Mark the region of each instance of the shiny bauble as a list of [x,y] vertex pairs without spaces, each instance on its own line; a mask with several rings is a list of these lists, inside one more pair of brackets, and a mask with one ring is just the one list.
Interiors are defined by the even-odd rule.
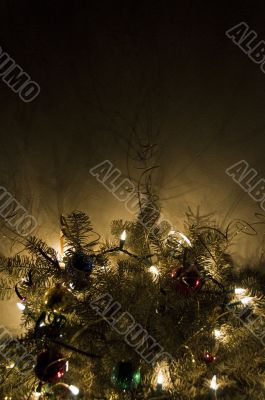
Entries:
[[92,272],[93,266],[93,261],[91,257],[82,252],[77,252],[75,253],[74,253],[70,261],[72,268],[76,269],[76,270],[85,272],[90,273]]
[[176,291],[181,294],[191,295],[195,293],[201,288],[203,280],[196,266],[195,265],[185,266],[185,267],[181,265],[181,266],[176,267],[171,273],[171,281]]
[[122,361],[117,364],[113,371],[112,375],[111,380],[114,386],[118,389],[122,391],[126,391],[136,389],[139,384],[141,380],[141,376],[140,371],[139,369],[134,367],[132,363],[129,361]]
[[62,312],[66,310],[68,306],[72,304],[74,297],[71,291],[65,287],[58,284],[54,287],[47,290],[44,297],[44,302],[47,308],[53,311],[54,312]]
[[76,290],[81,290],[87,286],[89,282],[89,277],[94,267],[93,262],[91,257],[87,255],[82,252],[75,252],[69,259],[66,265],[66,271],[71,282],[71,287]]
[[62,354],[56,351],[48,349],[38,355],[36,365],[34,370],[37,377],[39,379],[43,382],[54,383],[60,380],[64,375],[67,369],[67,361]]
[[202,354],[201,359],[208,365],[215,361],[216,360],[216,356],[215,356],[209,352],[207,351],[206,351]]

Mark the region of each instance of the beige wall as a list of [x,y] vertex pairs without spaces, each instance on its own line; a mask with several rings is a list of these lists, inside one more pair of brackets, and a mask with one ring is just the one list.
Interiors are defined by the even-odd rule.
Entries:
[[[124,218],[128,216],[124,207],[89,174],[89,168],[107,158],[127,175],[126,157],[129,141],[133,132],[144,138],[151,137],[158,145],[157,162],[160,166],[155,181],[165,216],[178,227],[182,227],[184,214],[188,206],[201,208],[202,213],[214,212],[219,223],[237,218],[253,222],[260,207],[225,173],[225,168],[244,158],[264,178],[264,117],[265,77],[256,65],[226,37],[224,31],[239,21],[247,19],[257,31],[263,26],[262,13],[255,7],[243,12],[241,8],[232,7],[231,2],[223,3],[217,9],[202,7],[200,2],[179,5],[166,15],[154,7],[153,12],[138,13],[136,5],[130,11],[136,20],[129,25],[126,13],[116,14],[110,22],[110,9],[105,10],[101,19],[83,6],[72,4],[73,12],[66,14],[57,24],[56,15],[45,10],[37,18],[29,7],[23,20],[19,12],[10,13],[7,4],[4,9],[6,17],[2,23],[2,32],[8,52],[40,83],[41,93],[33,103],[25,104],[0,80],[0,172],[1,176],[0,185],[4,185],[38,220],[38,233],[57,247],[59,239],[58,218],[61,212],[69,212],[77,207],[89,213],[98,232],[108,235],[109,222],[114,218]],[[240,266],[255,264],[259,258],[265,227],[260,225],[257,236],[242,236],[231,250]],[[1,302],[1,321],[9,327],[17,327],[18,314],[13,304]],[[2,252],[8,253],[11,245],[2,241]],[[257,17],[256,24],[253,19],[254,10]]]

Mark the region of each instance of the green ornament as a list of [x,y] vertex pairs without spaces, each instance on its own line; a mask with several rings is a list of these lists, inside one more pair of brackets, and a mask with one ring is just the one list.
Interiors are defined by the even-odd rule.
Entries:
[[120,390],[125,391],[129,390],[136,389],[139,384],[141,380],[141,374],[139,369],[135,369],[132,363],[130,362],[119,362],[115,368],[114,369],[112,375],[111,380],[114,386]]

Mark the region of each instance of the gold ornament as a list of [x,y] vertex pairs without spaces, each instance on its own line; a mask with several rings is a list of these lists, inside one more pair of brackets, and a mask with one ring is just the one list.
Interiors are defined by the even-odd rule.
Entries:
[[47,290],[44,297],[45,306],[55,312],[61,312],[65,310],[73,301],[74,297],[71,291],[65,287],[58,284],[56,286]]

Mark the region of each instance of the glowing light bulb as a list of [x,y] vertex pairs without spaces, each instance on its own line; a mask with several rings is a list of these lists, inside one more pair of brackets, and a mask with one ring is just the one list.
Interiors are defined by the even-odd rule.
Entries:
[[6,366],[7,369],[11,369],[14,368],[15,364],[15,362],[12,362]]
[[69,389],[72,393],[72,394],[77,395],[79,394],[79,390],[76,386],[72,385],[71,386],[70,384]]
[[246,290],[242,288],[235,288],[235,294],[244,294]]
[[162,392],[163,390],[164,376],[161,370],[160,370],[157,377],[157,384],[156,388],[157,392]]
[[218,388],[216,375],[214,375],[212,379],[210,384],[210,388],[214,390],[218,390],[216,389]]
[[220,338],[221,336],[221,331],[217,329],[215,329],[214,332],[215,338]]
[[251,302],[252,301],[252,297],[245,297],[241,299],[241,303],[245,305]]
[[59,261],[59,264],[60,268],[64,269],[65,267],[65,262],[61,261]]
[[152,265],[149,269],[150,273],[151,273],[156,276],[159,275],[159,271],[157,267],[153,265],[153,267]]
[[20,303],[16,303],[18,308],[22,311],[24,311],[26,307],[24,304]]
[[66,361],[66,373],[69,369],[69,363],[70,362]]
[[162,371],[160,370],[158,374],[157,380],[157,384],[162,385],[164,382],[164,377]]
[[121,240],[125,241],[126,239],[126,230],[124,230],[121,235],[120,238]]
[[122,250],[124,246],[126,238],[126,230],[124,230],[121,235],[120,238],[120,247],[119,245],[120,250]]

